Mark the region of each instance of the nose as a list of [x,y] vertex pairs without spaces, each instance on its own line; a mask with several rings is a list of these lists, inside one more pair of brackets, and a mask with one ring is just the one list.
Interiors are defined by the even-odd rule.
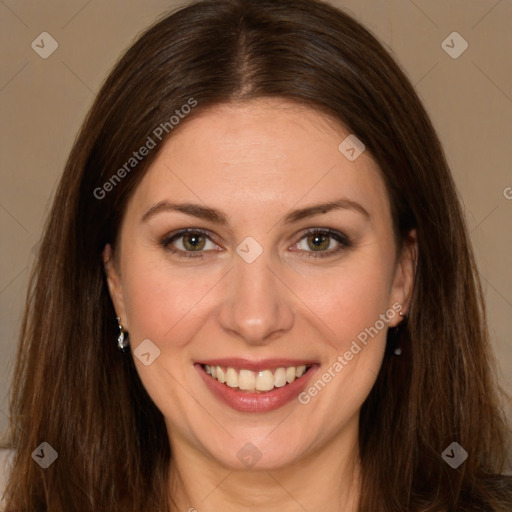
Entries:
[[276,272],[275,267],[271,268],[269,259],[265,252],[252,263],[248,263],[235,254],[234,261],[234,267],[228,276],[228,280],[223,291],[224,296],[218,315],[219,322],[223,330],[239,338],[252,345],[265,345],[290,331],[294,323],[293,294]]

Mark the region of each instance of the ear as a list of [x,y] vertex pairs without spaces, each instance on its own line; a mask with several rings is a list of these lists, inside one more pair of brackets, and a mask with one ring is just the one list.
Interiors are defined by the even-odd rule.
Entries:
[[107,281],[110,296],[114,306],[117,315],[120,319],[121,324],[126,331],[128,327],[121,279],[120,274],[117,270],[112,248],[110,244],[107,244],[102,254]]
[[[401,305],[400,311],[405,315],[409,311],[416,269],[418,252],[417,233],[414,228],[408,234],[404,241],[404,245],[396,263],[395,272],[390,295],[390,309],[394,303],[396,308],[397,303]],[[401,320],[398,315],[396,319],[389,322],[390,326],[395,327]]]

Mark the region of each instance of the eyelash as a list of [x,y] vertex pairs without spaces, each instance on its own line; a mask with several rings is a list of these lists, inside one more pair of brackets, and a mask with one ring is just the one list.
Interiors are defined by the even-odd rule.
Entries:
[[[332,238],[340,244],[336,249],[327,251],[303,251],[309,254],[304,257],[313,258],[323,258],[335,255],[345,249],[352,247],[352,242],[345,234],[328,228],[311,228],[301,233],[300,237],[296,243],[297,244],[304,239],[311,235],[317,234],[327,236]],[[202,258],[204,251],[185,251],[174,248],[171,244],[176,240],[188,234],[200,234],[206,237],[208,240],[213,241],[207,231],[197,228],[188,228],[166,236],[162,239],[160,243],[163,248],[180,257],[195,258]]]

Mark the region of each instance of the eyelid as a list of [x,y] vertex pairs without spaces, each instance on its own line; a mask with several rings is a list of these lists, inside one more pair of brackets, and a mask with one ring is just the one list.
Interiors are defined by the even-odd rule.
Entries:
[[[352,246],[350,238],[342,232],[326,227],[311,227],[303,230],[296,235],[296,240],[292,245],[296,245],[309,235],[315,234],[319,234],[331,237],[338,242],[339,246],[338,248],[322,251],[316,251],[294,250],[298,252],[307,253],[307,257],[319,257],[332,255]],[[215,240],[216,236],[209,231],[201,228],[184,228],[168,234],[161,238],[160,243],[163,247],[171,252],[184,257],[203,257],[204,253],[210,252],[213,250],[189,251],[184,251],[172,246],[172,242],[190,233],[202,235],[216,245],[221,245]]]
[[311,228],[307,228],[301,231],[297,236],[298,242],[308,235],[314,234],[318,233],[330,236],[335,239],[339,242],[349,245],[351,244],[350,238],[342,232],[331,228],[325,227],[315,227]]
[[334,229],[325,227],[315,227],[313,228],[308,228],[304,230],[297,235],[298,240],[293,244],[296,245],[309,235],[318,234],[327,236],[335,240],[338,244],[337,248],[321,251],[310,251],[298,249],[293,250],[303,254],[304,257],[309,258],[327,257],[337,255],[342,251],[351,248],[353,244],[350,238],[344,233]]
[[178,257],[185,258],[204,258],[204,254],[213,250],[203,251],[185,251],[173,246],[172,243],[176,240],[182,238],[188,234],[201,234],[208,240],[217,245],[219,245],[215,240],[216,237],[209,231],[201,228],[184,228],[167,234],[160,238],[159,245],[165,250]]

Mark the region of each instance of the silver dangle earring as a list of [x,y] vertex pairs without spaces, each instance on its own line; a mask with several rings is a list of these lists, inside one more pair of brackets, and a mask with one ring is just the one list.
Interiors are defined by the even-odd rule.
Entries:
[[119,350],[125,352],[127,349],[129,345],[128,332],[124,331],[122,326],[120,322],[120,318],[118,316],[117,320],[120,332],[119,333],[117,340],[117,346]]
[[[403,320],[397,326],[397,333],[400,328],[401,324],[406,320],[406,316],[401,310],[399,313]],[[402,349],[400,347],[396,347],[394,350],[394,354],[399,357],[402,353]]]

